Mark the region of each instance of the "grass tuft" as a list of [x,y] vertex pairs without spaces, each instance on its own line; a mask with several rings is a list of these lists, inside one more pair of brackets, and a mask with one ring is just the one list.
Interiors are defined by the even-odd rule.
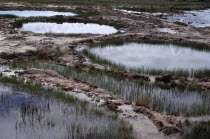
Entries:
[[190,131],[186,133],[185,134],[183,137],[183,139],[209,139],[210,135],[210,121],[205,122],[195,123],[194,126],[193,124]]
[[10,15],[6,14],[7,15],[0,15],[0,18],[16,18],[18,17],[14,15]]

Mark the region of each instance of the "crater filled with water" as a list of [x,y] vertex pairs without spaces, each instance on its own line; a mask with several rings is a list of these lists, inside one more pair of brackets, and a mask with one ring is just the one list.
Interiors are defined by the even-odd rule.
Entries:
[[171,44],[160,44],[140,43],[123,43],[125,44],[115,45],[110,45],[99,47],[92,47],[87,48],[88,53],[95,56],[97,58],[95,59],[107,60],[108,62],[106,63],[111,63],[113,64],[122,66],[128,69],[130,68],[145,72],[154,70],[161,71],[182,71],[189,72],[189,74],[193,74],[194,71],[202,70],[206,69],[210,69],[210,61],[209,56],[210,58],[210,52],[202,50],[192,49],[194,48],[180,46]]
[[43,33],[61,34],[97,34],[111,34],[119,32],[113,27],[105,25],[101,25],[92,23],[86,23],[88,24],[82,23],[61,23],[63,24],[51,23],[35,22],[33,23],[27,23],[23,24],[23,25],[20,29],[20,30],[27,31],[31,31],[36,33],[40,33],[45,34]]
[[20,17],[34,17],[39,16],[48,17],[57,15],[70,16],[74,16],[77,14],[70,12],[64,12],[48,11],[43,11],[27,10],[20,11],[18,10],[12,10],[10,11],[0,11],[0,15],[14,15]]
[[208,9],[206,10],[189,11],[184,11],[184,13],[182,14],[174,14],[176,15],[168,16],[164,17],[163,21],[174,22],[181,22],[186,24],[191,25],[195,27],[210,27],[210,9]]

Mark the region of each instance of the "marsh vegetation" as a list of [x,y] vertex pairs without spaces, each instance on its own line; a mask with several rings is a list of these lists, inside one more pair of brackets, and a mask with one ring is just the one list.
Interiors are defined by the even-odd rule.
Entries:
[[186,116],[195,115],[206,115],[210,114],[210,106],[209,104],[210,96],[209,92],[205,92],[197,90],[193,90],[182,87],[176,87],[158,86],[154,84],[150,84],[128,79],[118,76],[115,74],[110,74],[98,71],[90,70],[77,67],[65,67],[43,61],[28,61],[24,62],[12,63],[9,66],[16,69],[38,68],[43,69],[50,69],[58,72],[64,76],[71,79],[81,80],[81,81],[89,83],[91,85],[100,87],[113,92],[117,95],[125,99],[133,102],[139,105],[144,105],[149,107],[154,110],[156,110],[162,113],[177,115],[182,115]]
[[210,135],[210,121],[198,122],[192,123],[188,121],[185,128],[185,134],[183,135],[183,139],[208,139]]
[[136,72],[152,75],[158,75],[165,72],[170,73],[176,76],[181,76],[193,78],[202,78],[210,75],[210,67],[208,63],[210,62],[207,57],[209,57],[210,55],[209,49],[207,49],[204,47],[188,46],[167,43],[163,43],[133,42],[128,43],[118,42],[113,43],[109,43],[94,45],[87,48],[82,52],[87,56],[94,62],[102,64],[106,64],[111,66],[125,70],[132,71],[138,71]]
[[30,139],[41,138],[45,139],[52,138],[62,138],[66,139],[71,138],[102,138],[106,139],[111,138],[133,138],[132,133],[132,127],[127,123],[116,116],[117,114],[109,111],[105,108],[99,107],[94,104],[90,104],[84,101],[79,100],[62,92],[58,91],[48,88],[44,88],[39,85],[34,84],[29,82],[23,83],[25,82],[14,78],[0,77],[0,120],[1,122],[0,129],[1,138],[18,138],[25,139],[32,138]]
[[[107,72],[94,69],[94,66],[80,65],[80,62],[76,63],[78,59],[82,57],[76,52],[77,44],[84,43],[81,41],[77,41],[76,37],[83,39],[88,36],[91,42],[100,42],[91,44],[82,51],[93,63],[110,65],[116,69],[138,72],[138,73],[152,75],[158,75],[166,72],[172,75],[181,77],[178,79],[194,78],[202,78],[210,76],[210,47],[204,44],[190,42],[192,41],[210,43],[206,38],[194,31],[202,31],[202,29],[194,28],[209,26],[208,14],[209,10],[190,11],[193,10],[209,8],[210,2],[196,0],[192,1],[156,0],[80,0],[76,1],[72,0],[0,0],[0,21],[2,24],[0,38],[3,42],[1,47],[7,49],[6,53],[2,52],[3,57],[1,57],[0,62],[8,62],[7,59],[12,59],[11,62],[1,66],[8,66],[2,75],[9,75],[11,69],[27,69],[31,68],[48,69],[55,71],[69,79],[73,80],[79,84],[84,83],[88,84],[95,89],[98,87],[112,92],[119,97],[132,103],[148,110],[154,110],[161,113],[157,117],[161,119],[154,119],[143,112],[136,113],[129,103],[129,107],[133,110],[130,116],[130,109],[118,116],[116,105],[99,106],[94,103],[89,103],[70,95],[73,92],[66,92],[58,90],[49,86],[45,86],[13,77],[6,77],[0,76],[0,138],[19,138],[23,139],[34,138],[62,138],[66,139],[71,138],[79,138],[126,139],[134,138],[136,129],[146,131],[146,135],[151,138],[161,133],[156,131],[154,124],[160,129],[162,124],[162,114],[166,114],[178,116],[199,116],[206,116],[210,115],[210,91],[206,90],[200,90],[191,86],[179,85],[173,80],[169,83],[146,82],[121,76],[124,71],[117,73]],[[191,123],[186,121],[183,138],[204,138],[209,137],[209,122],[203,122]],[[38,49],[37,54],[25,53],[16,55],[15,49],[16,45],[25,50],[25,46],[36,46],[40,44],[46,49]],[[78,67],[62,66],[54,62],[59,56],[60,63],[73,59]],[[63,45],[69,46],[69,54],[67,60],[63,57],[68,53],[63,51]],[[25,55],[34,60],[16,61],[16,58],[24,59]],[[192,30],[192,36],[187,36],[187,28]],[[134,126],[125,121],[120,118],[121,116],[131,122]],[[104,34],[98,38],[91,34]],[[167,21],[176,23],[175,25],[162,22]],[[17,2],[11,4],[5,3],[1,5],[1,2]],[[145,40],[134,40],[137,38],[149,39],[149,41]],[[183,39],[177,35],[177,32],[182,32],[178,35],[183,35]],[[57,42],[61,37],[67,40]],[[180,42],[170,42],[169,40],[180,40]],[[149,116],[142,118],[140,113]],[[154,41],[160,39],[168,40],[169,41]],[[35,33],[28,33],[23,31],[31,31]],[[159,20],[163,17],[167,17],[167,19]],[[37,59],[53,60],[49,61],[39,60]],[[69,41],[66,41],[71,38],[74,42]],[[123,30],[122,34],[117,30]],[[113,38],[121,38],[119,41]],[[92,100],[97,101],[93,96]],[[53,53],[50,57],[48,53]],[[149,129],[144,130],[144,126]],[[172,16],[176,13],[178,16]],[[103,43],[102,40],[108,40]],[[205,31],[206,35],[209,31]],[[135,122],[139,124],[135,126]],[[183,76],[187,78],[180,78]]]

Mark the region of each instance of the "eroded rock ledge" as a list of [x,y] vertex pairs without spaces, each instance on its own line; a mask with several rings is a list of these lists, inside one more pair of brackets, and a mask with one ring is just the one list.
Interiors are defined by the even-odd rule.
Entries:
[[91,98],[92,100],[101,104],[113,107],[119,110],[119,107],[123,105],[127,105],[134,106],[134,110],[138,113],[140,113],[146,116],[153,121],[153,123],[157,126],[158,130],[168,135],[171,134],[176,133],[180,131],[180,126],[179,121],[178,121],[172,116],[163,115],[157,112],[153,111],[152,111],[148,108],[141,106],[135,106],[129,102],[118,97],[111,92],[103,89],[98,88],[95,86],[88,85],[87,83],[82,82],[75,80],[70,80],[58,74],[57,72],[49,70],[35,69],[31,69],[21,72],[19,75],[24,78],[35,82],[41,84],[46,84],[54,86],[59,88],[60,89],[65,91],[69,91],[77,93],[82,93]]

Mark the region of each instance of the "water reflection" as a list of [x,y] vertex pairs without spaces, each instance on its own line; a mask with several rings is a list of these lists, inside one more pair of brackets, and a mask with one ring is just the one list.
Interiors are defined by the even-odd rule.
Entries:
[[120,138],[123,136],[125,137],[127,133],[123,133],[122,129],[126,129],[126,126],[124,122],[118,119],[109,118],[110,113],[105,110],[101,112],[102,109],[97,108],[95,105],[87,104],[68,104],[57,100],[52,98],[48,98],[48,99],[43,96],[35,96],[15,91],[12,89],[3,85],[0,85],[0,135],[1,139],[14,139],[12,138],[21,139],[35,139],[39,138],[44,139],[63,138],[61,139],[93,138],[102,138],[106,139],[111,138]]
[[165,70],[180,70],[178,69],[187,70],[192,70],[205,69],[205,68],[209,69],[210,67],[210,61],[209,56],[210,58],[210,53],[205,51],[200,51],[193,49],[184,47],[180,47],[175,45],[169,44],[166,45],[162,44],[158,44],[136,43],[125,43],[125,44],[117,46],[113,45],[109,45],[106,47],[99,47],[91,48],[89,49],[90,53],[94,54],[99,57],[110,61],[116,64],[120,64],[127,67],[136,68],[148,69]]
[[135,11],[122,9],[118,9],[114,8],[113,10],[119,11],[127,13],[141,14],[150,15],[158,16],[163,15],[167,15],[167,13],[160,13],[162,12],[153,13],[145,12]]
[[201,115],[210,114],[210,92],[194,91],[189,90],[185,88],[172,88],[168,89],[151,84],[146,84],[133,81],[123,78],[119,77],[115,77],[111,75],[102,72],[98,72],[90,70],[86,70],[75,68],[69,67],[65,67],[38,61],[34,61],[30,62],[25,62],[21,64],[13,65],[13,67],[19,68],[34,68],[49,69],[54,70],[72,79],[80,79],[91,84],[97,85],[99,87],[113,92],[120,97],[133,102],[139,102],[143,104],[148,105],[151,109],[156,110],[160,112],[170,114],[193,115]]
[[65,23],[61,24],[53,23],[47,23],[38,22],[34,23],[29,23],[23,24],[22,28],[19,30],[27,31],[31,31],[37,33],[47,33],[64,34],[84,34],[88,33],[93,34],[110,34],[115,33],[118,31],[113,27],[104,25],[100,25],[91,23],[84,24],[86,23]]
[[20,11],[16,10],[12,10],[10,11],[0,11],[0,15],[15,15],[21,17],[32,17],[39,16],[48,17],[58,15],[71,16],[75,16],[76,14],[69,12],[64,12],[48,11],[38,11],[28,10]]
[[151,109],[156,110],[163,113],[169,114],[192,115],[201,115],[210,114],[210,92],[190,91],[186,89],[173,88],[169,89],[161,88],[151,84],[143,84],[125,79],[121,78],[114,77],[101,73],[97,73],[89,71],[84,72],[80,72],[72,70],[69,74],[70,79],[71,78],[75,78],[80,79],[89,83],[97,85],[97,86],[111,91],[123,98],[130,101],[135,102],[141,103],[150,107]]
[[209,27],[210,25],[210,9],[208,9],[206,10],[190,11],[184,11],[184,14],[169,16],[165,17],[163,20],[170,22],[181,22],[197,27]]

